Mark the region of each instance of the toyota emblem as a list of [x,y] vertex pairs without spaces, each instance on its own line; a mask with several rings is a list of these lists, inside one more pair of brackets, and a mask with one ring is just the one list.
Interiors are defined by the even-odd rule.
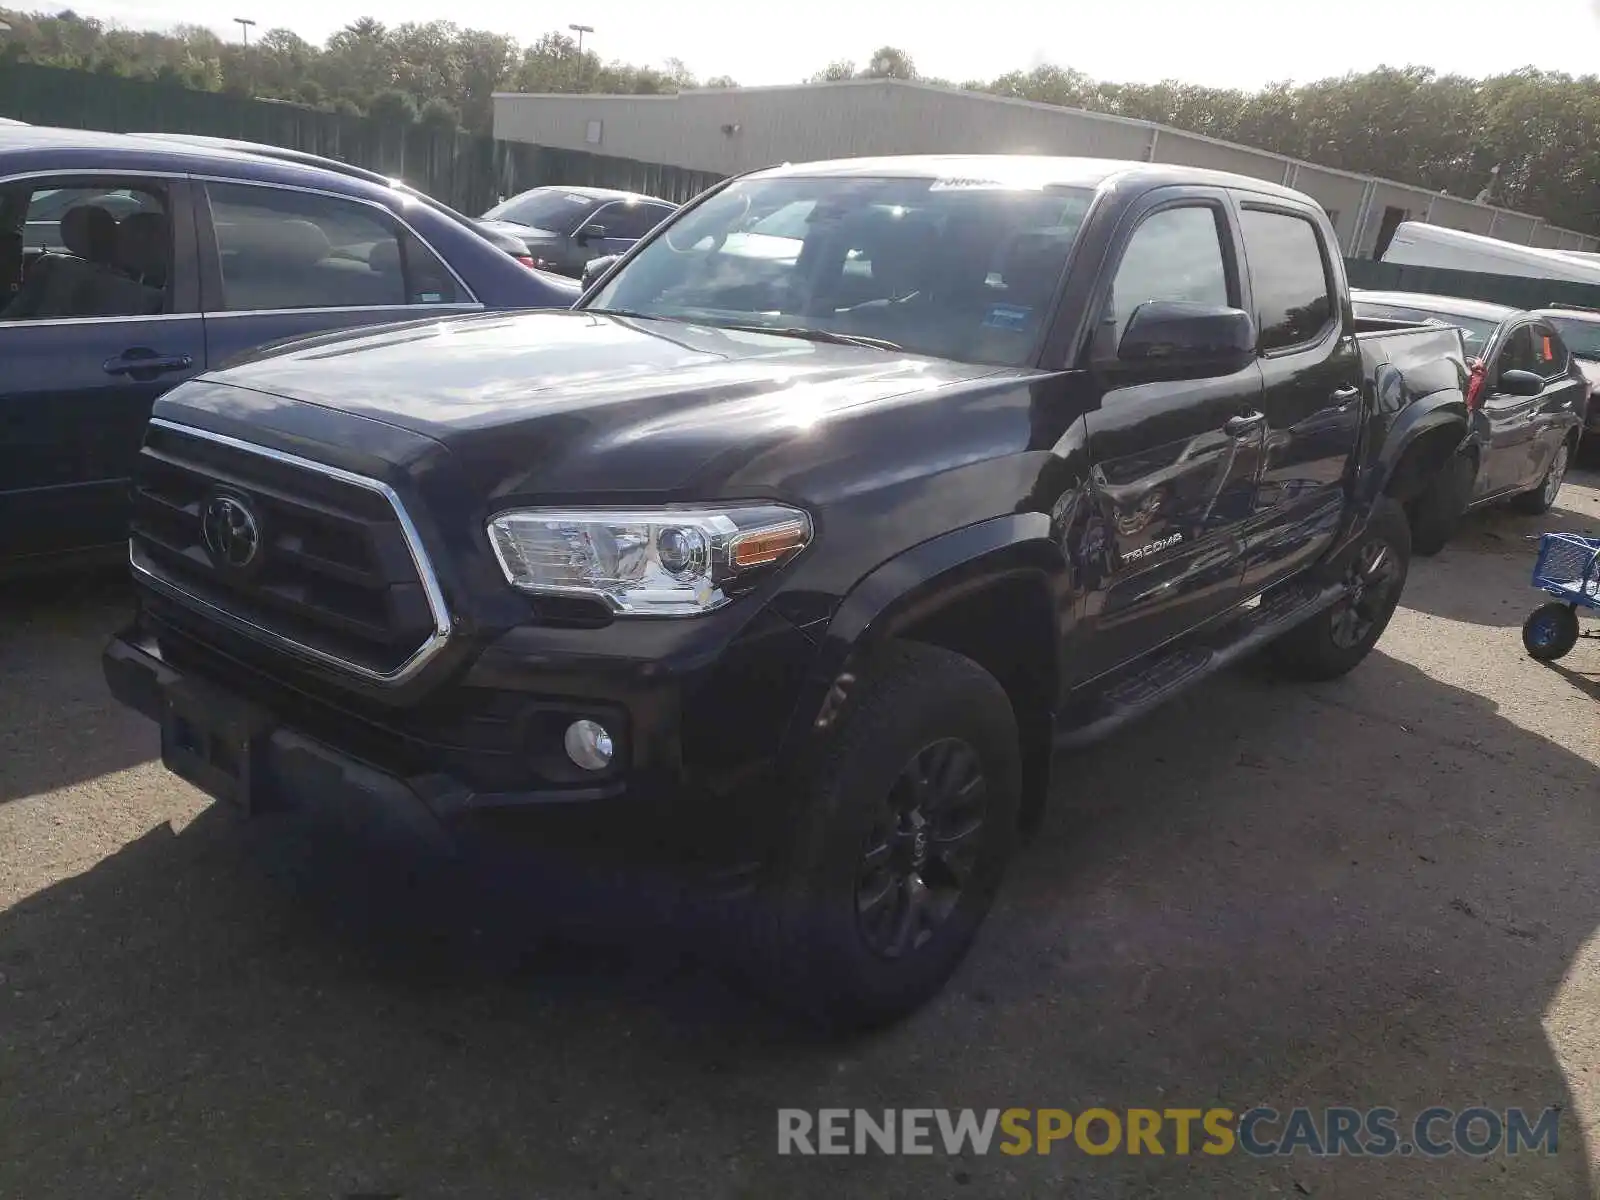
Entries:
[[261,533],[257,518],[241,498],[228,495],[216,495],[210,499],[205,509],[202,525],[204,541],[213,559],[220,565],[235,569],[243,569],[254,561],[260,549]]

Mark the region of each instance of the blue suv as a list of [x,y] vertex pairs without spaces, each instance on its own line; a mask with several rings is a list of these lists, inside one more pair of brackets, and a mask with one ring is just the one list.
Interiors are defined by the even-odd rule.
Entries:
[[125,552],[129,475],[153,401],[173,385],[265,344],[346,328],[480,311],[571,306],[577,286],[521,265],[459,214],[402,186],[261,153],[148,137],[25,126],[3,126],[0,137],[0,575]]

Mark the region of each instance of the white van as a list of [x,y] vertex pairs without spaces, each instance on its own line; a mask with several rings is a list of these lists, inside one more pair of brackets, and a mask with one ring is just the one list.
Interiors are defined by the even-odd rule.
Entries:
[[1400,224],[1382,256],[1382,262],[1515,276],[1600,284],[1600,259],[1547,249],[1525,246],[1445,227],[1411,221]]

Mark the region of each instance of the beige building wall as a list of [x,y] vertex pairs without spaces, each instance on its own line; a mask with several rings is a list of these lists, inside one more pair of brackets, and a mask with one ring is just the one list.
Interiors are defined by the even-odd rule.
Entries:
[[894,80],[854,80],[834,83],[685,92],[674,96],[544,95],[509,93],[494,96],[494,135],[500,139],[730,176],[782,162],[897,154],[970,153],[1026,153],[1159,161],[1233,172],[1295,187],[1311,195],[1331,214],[1346,255],[1371,256],[1390,208],[1415,219],[1523,243],[1589,250],[1600,248],[1597,237],[1550,227],[1539,219],[1389,181],[1364,177],[1148,123],[1034,103]]

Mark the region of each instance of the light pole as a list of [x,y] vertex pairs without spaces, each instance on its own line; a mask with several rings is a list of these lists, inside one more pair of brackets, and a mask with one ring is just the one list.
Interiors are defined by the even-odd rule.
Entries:
[[234,22],[240,25],[242,33],[243,45],[248,46],[249,29],[257,24],[255,20],[246,18],[233,18]]
[[593,33],[595,28],[581,24],[569,24],[569,30],[573,31],[577,33],[577,52],[581,58],[583,45],[583,37],[585,33]]

